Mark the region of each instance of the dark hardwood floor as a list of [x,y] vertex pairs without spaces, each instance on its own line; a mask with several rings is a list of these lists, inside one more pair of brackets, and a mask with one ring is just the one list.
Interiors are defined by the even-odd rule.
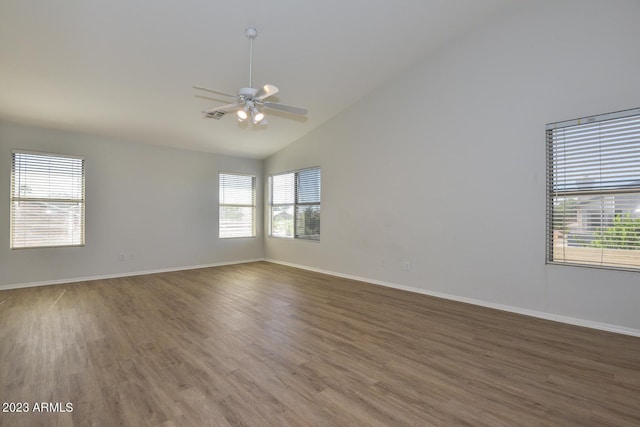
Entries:
[[[582,328],[357,282],[268,263],[267,262],[0,292],[0,401],[30,404],[29,413],[0,413],[0,426],[358,426],[521,426],[640,426],[640,338]],[[57,412],[42,412],[44,402]],[[74,411],[60,412],[69,403]]]

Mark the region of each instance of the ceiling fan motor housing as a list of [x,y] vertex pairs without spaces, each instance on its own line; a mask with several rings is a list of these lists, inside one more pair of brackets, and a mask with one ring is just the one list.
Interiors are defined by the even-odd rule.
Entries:
[[238,96],[244,99],[250,99],[254,97],[257,93],[257,89],[251,88],[240,88],[238,92]]

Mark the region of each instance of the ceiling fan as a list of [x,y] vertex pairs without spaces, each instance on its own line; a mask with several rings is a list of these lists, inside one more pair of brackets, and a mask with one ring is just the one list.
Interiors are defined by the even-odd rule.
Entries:
[[201,90],[236,99],[234,103],[208,109],[203,111],[204,116],[208,118],[220,119],[228,112],[236,111],[237,116],[239,121],[244,121],[250,117],[253,124],[266,124],[267,122],[261,108],[278,110],[298,115],[306,115],[308,111],[304,108],[266,101],[264,100],[280,91],[276,86],[269,84],[265,84],[262,88],[258,89],[253,88],[252,81],[253,49],[253,41],[257,36],[257,30],[251,26],[245,29],[245,35],[250,41],[249,83],[249,87],[239,88],[237,96],[203,87],[193,86],[194,89]]

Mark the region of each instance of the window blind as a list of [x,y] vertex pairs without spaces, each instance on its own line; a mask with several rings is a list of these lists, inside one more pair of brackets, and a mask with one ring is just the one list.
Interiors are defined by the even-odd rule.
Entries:
[[546,128],[547,150],[547,261],[553,263],[573,264],[615,268],[640,269],[640,108],[564,122],[549,124]]
[[225,173],[219,173],[219,238],[255,237],[256,233],[255,228],[256,188],[256,177],[248,175]]
[[320,236],[320,168],[313,168],[299,171],[296,174],[297,181],[296,192],[295,222],[296,237],[318,240]]
[[18,151],[12,151],[11,199],[11,240],[10,245],[12,249],[25,248],[67,246],[83,246],[85,242],[85,165],[83,157]]
[[315,167],[296,171],[271,175],[269,179],[270,209],[270,235],[274,237],[283,237],[319,240],[320,236],[321,174],[320,168]]

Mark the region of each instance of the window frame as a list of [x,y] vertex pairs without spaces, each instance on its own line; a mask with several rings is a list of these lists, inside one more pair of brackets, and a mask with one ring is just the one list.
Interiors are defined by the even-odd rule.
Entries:
[[[625,150],[637,150],[640,143],[640,108],[626,110],[548,124],[546,126],[546,226],[545,233],[546,245],[545,264],[640,272],[640,263],[632,262],[613,262],[614,256],[610,255],[611,249],[602,244],[606,230],[612,227],[610,222],[626,216],[640,218],[633,210],[636,200],[640,200],[640,180],[629,180],[629,170],[635,173],[636,169],[640,170],[640,156],[636,154],[634,159],[626,163],[616,159],[625,157]],[[554,252],[558,247],[571,247],[571,233],[567,217],[567,206],[572,198],[575,204],[577,225],[584,223],[586,229],[593,233],[588,246],[581,242],[576,247],[593,247],[601,252],[599,262],[580,259],[580,255],[555,257]],[[586,210],[581,216],[577,206],[588,204],[580,197],[588,199],[600,198],[600,206],[595,226],[592,210]],[[569,128],[579,135],[571,141],[573,151],[568,154],[559,150],[567,150],[565,142],[559,143],[560,133]],[[582,133],[586,134],[591,126],[605,127],[608,135],[600,135],[600,129],[597,137],[583,137]],[[621,248],[614,251],[631,251],[632,257],[640,257],[640,249],[631,249]],[[575,176],[580,172],[585,174],[584,182],[579,182]],[[588,172],[598,172],[597,177],[587,181]],[[598,156],[585,154],[588,149],[594,150],[598,148]],[[564,207],[561,213],[555,214],[555,205]],[[628,136],[626,127],[636,127]],[[614,157],[621,165],[612,167]],[[601,248],[595,246],[595,240],[600,240]],[[622,137],[610,133],[623,133]],[[630,243],[626,238],[620,242]],[[615,145],[615,150],[611,150],[610,145]],[[598,164],[597,169],[593,168],[592,164]],[[582,171],[581,167],[587,169],[587,172]],[[616,137],[619,141],[611,142]],[[582,145],[577,141],[583,139]],[[582,206],[583,210],[590,206]],[[594,160],[599,158],[599,164]],[[622,207],[628,209],[628,214]]]
[[[218,239],[230,239],[253,238],[257,237],[257,223],[256,219],[257,205],[257,177],[253,174],[234,172],[222,171],[218,171],[218,202],[219,206],[218,213]],[[221,222],[223,218],[222,212],[224,207],[228,207],[251,208],[252,223],[251,226],[251,235],[242,235],[222,236],[223,227]],[[224,175],[239,177],[249,177],[252,181],[252,204],[234,203],[222,203],[223,180],[222,177]]]
[[[268,208],[269,214],[268,233],[268,237],[287,239],[293,239],[320,242],[321,190],[322,175],[320,166],[314,166],[283,172],[279,172],[268,175]],[[299,181],[300,173],[317,170],[319,174],[317,191],[318,195],[318,202],[300,202],[301,195],[299,191],[300,186]],[[293,196],[293,203],[274,203],[273,190],[273,178],[276,176],[291,175],[292,173],[294,177]],[[275,235],[273,231],[273,207],[285,208],[290,206],[293,212],[292,221],[293,232],[291,236],[281,235]],[[309,207],[318,206],[318,234],[309,235],[298,232],[298,219],[297,214],[299,208],[308,208]]]
[[[81,247],[86,247],[86,157],[78,155],[54,153],[17,149],[11,150],[10,187],[10,225],[9,242],[11,250],[38,249],[58,248]],[[14,203],[19,203],[22,202],[38,202],[46,204],[56,203],[67,204],[76,204],[80,205],[80,230],[79,243],[65,244],[18,244],[16,237],[17,220],[15,216],[14,207]],[[28,156],[35,156],[64,159],[76,160],[80,160],[81,180],[80,186],[81,192],[81,198],[30,197],[24,196],[15,196],[15,190],[16,182],[20,180],[16,175],[16,157],[21,155]],[[45,221],[37,224],[44,225]],[[70,175],[74,171],[68,171]]]

